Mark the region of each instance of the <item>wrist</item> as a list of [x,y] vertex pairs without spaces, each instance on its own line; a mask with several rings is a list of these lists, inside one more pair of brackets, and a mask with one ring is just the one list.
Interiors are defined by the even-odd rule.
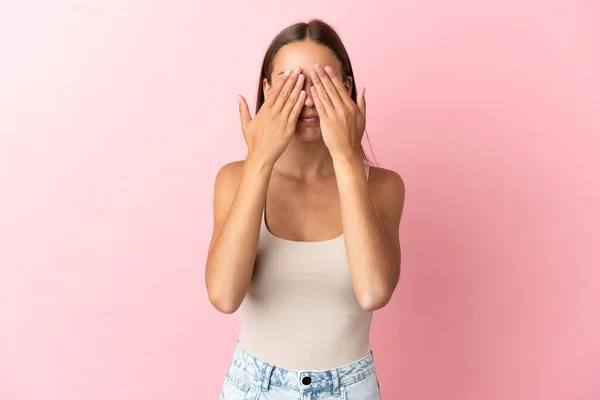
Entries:
[[263,156],[259,154],[254,154],[250,153],[246,158],[245,165],[247,165],[253,169],[257,170],[272,169],[275,162],[267,157]]
[[350,151],[341,151],[339,152],[331,153],[332,158],[334,164],[355,166],[358,165],[364,165],[361,153]]

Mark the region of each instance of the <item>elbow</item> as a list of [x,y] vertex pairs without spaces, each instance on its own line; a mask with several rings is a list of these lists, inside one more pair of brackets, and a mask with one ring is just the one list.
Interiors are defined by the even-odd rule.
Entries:
[[207,263],[205,279],[205,286],[207,293],[208,299],[213,307],[218,311],[225,314],[232,314],[236,312],[240,306],[244,297],[244,295],[238,290],[236,290],[236,283],[214,273],[214,269]]
[[208,290],[209,300],[215,309],[225,314],[233,314],[240,308],[241,302],[237,301],[233,296],[219,295],[213,291]]
[[363,310],[372,312],[379,309],[383,308],[384,306],[388,304],[391,298],[391,293],[368,293],[358,298],[359,304]]
[[359,303],[362,309],[366,311],[374,311],[385,307],[390,301],[394,292],[398,280],[393,280],[394,283],[388,282],[381,282],[365,288],[363,290],[357,297]]
[[362,309],[366,311],[374,311],[385,307],[391,299],[399,280],[400,274],[400,268],[398,267],[395,274],[385,280],[373,280],[370,285],[364,287],[360,295],[357,295],[358,301]]
[[238,309],[239,305],[229,300],[229,301],[225,299],[216,299],[210,298],[210,301],[214,308],[221,312],[222,313],[227,314],[231,314],[235,313]]

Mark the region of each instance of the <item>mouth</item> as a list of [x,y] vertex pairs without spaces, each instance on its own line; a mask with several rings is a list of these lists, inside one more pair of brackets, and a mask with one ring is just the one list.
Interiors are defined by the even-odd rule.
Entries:
[[319,122],[319,117],[316,115],[312,115],[308,116],[302,116],[298,118],[298,122],[303,124],[310,125],[318,124]]

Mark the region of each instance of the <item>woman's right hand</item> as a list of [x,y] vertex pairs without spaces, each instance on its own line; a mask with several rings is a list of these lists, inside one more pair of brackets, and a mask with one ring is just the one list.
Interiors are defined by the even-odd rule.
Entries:
[[254,119],[251,118],[247,103],[243,96],[238,96],[240,117],[244,136],[248,147],[248,157],[257,157],[273,164],[283,153],[290,141],[294,133],[298,117],[305,103],[306,93],[303,89],[305,77],[297,67],[294,71],[287,70],[283,75],[278,77],[274,86]]

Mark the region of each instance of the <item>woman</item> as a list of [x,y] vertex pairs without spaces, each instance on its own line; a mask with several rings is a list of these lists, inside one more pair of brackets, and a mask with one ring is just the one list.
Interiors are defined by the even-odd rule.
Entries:
[[361,146],[365,123],[365,89],[357,92],[350,60],[341,40],[330,26],[319,20],[291,25],[276,36],[266,53],[261,70],[255,117],[251,118],[246,100],[239,95],[239,108],[244,136],[248,146],[247,159],[222,166],[216,177],[214,199],[214,230],[207,257],[206,282],[210,302],[221,312],[232,313],[239,309],[242,330],[222,390],[221,399],[348,399],[380,399],[379,388],[368,339],[372,312],[388,303],[399,279],[400,265],[399,225],[404,201],[404,183],[394,171],[369,166]]

